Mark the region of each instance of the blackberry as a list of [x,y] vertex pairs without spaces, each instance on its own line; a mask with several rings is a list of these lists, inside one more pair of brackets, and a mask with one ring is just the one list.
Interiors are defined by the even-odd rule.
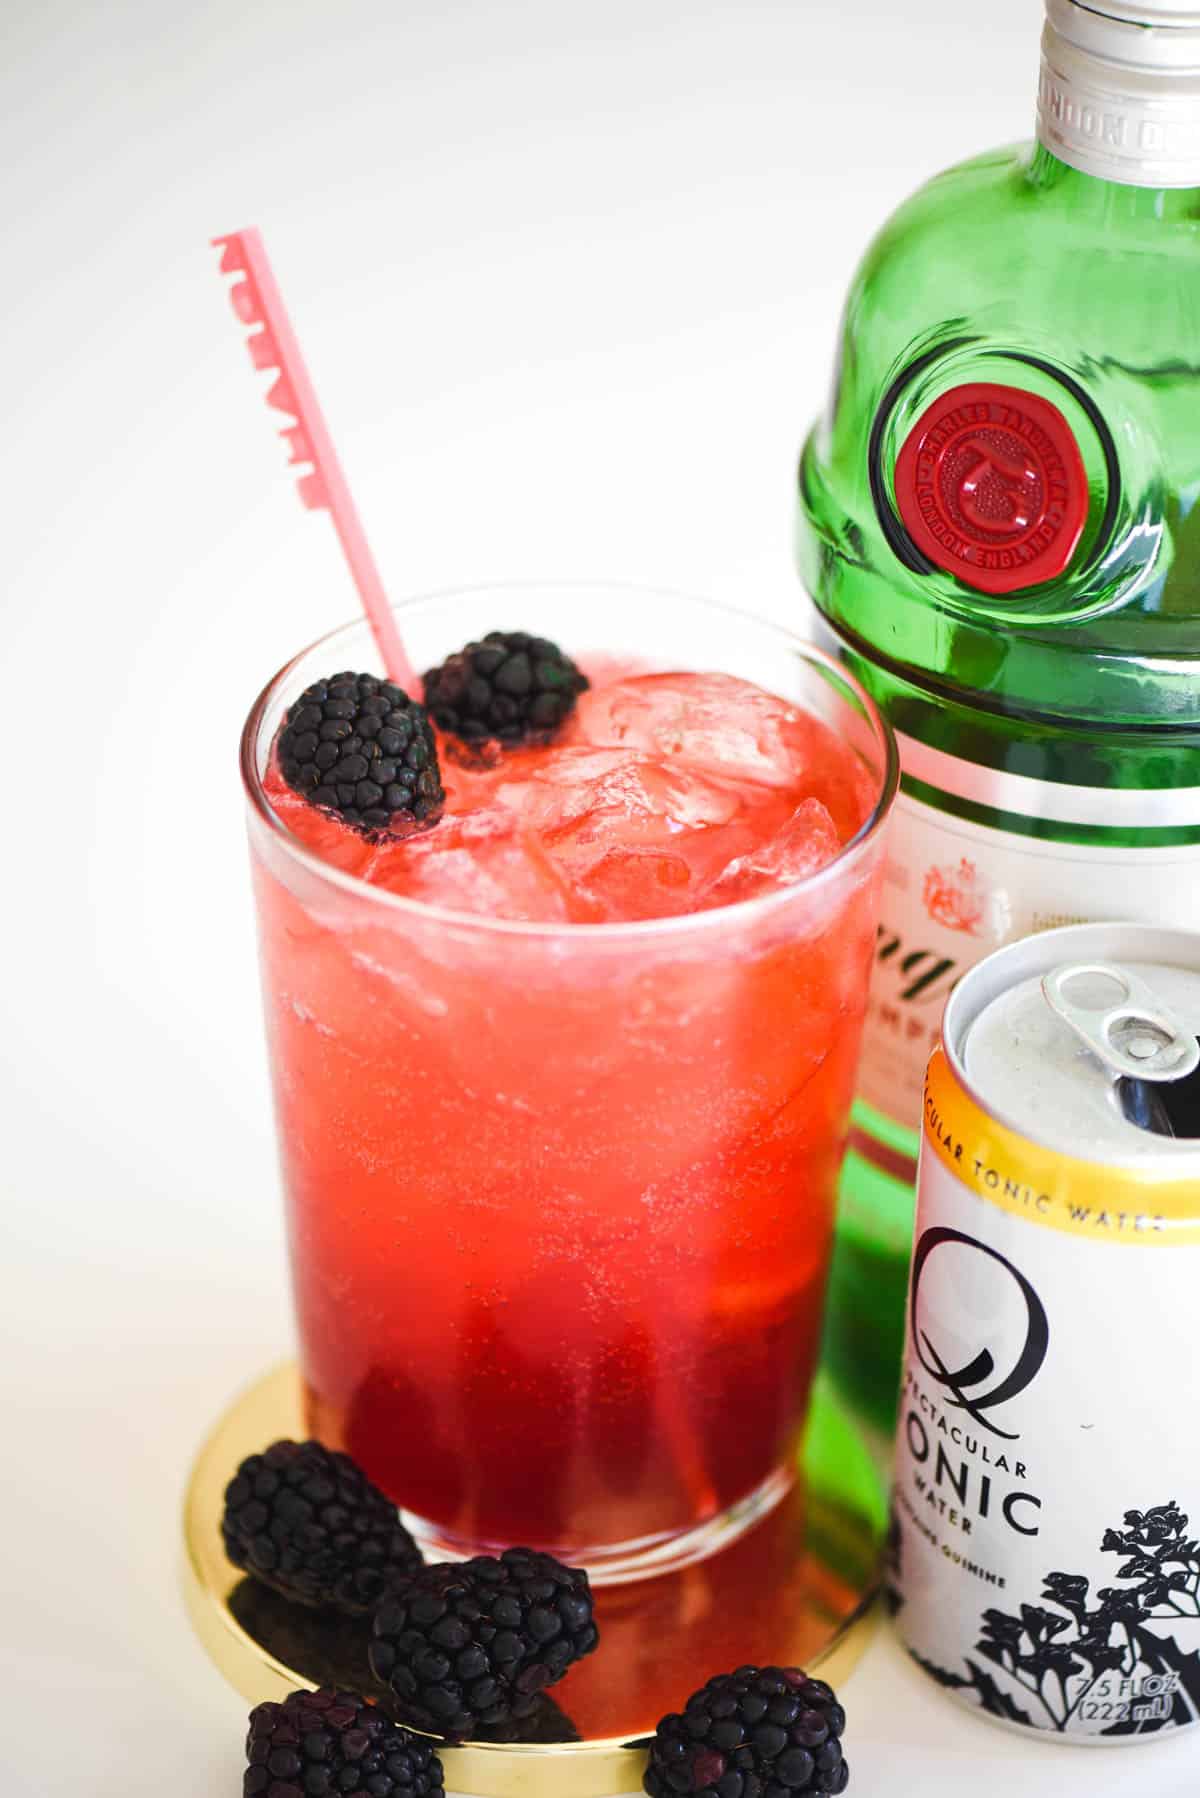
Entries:
[[392,1591],[376,1613],[370,1659],[373,1672],[394,1693],[398,1714],[416,1726],[456,1740],[536,1715],[542,1691],[561,1677],[572,1663],[595,1648],[597,1636],[587,1575],[533,1550],[512,1547],[498,1558],[478,1557],[464,1563],[429,1566]]
[[679,1793],[701,1798],[791,1798],[791,1793],[840,1794],[848,1787],[849,1769],[840,1744],[846,1716],[830,1686],[795,1668],[743,1666],[731,1674],[714,1677],[688,1699],[683,1715],[670,1714],[658,1722],[643,1786],[650,1798],[672,1798]]
[[471,743],[494,739],[510,746],[529,739],[543,740],[562,724],[589,683],[579,668],[555,643],[523,632],[490,631],[481,641],[471,643],[424,676],[424,701],[440,730]]
[[444,1784],[443,1768],[433,1745],[392,1722],[354,1694],[325,1688],[291,1693],[282,1703],[263,1702],[250,1713],[246,1752],[248,1764],[243,1783],[244,1798],[440,1798]]
[[436,743],[427,712],[394,683],[369,675],[346,672],[312,683],[289,709],[278,743],[279,768],[288,785],[318,807],[336,812],[345,822],[364,832],[402,829],[415,823],[436,820],[444,803]]
[[392,1503],[346,1455],[329,1451],[321,1443],[283,1440],[243,1461],[226,1490],[222,1532],[229,1561],[289,1598],[310,1606],[329,1607],[352,1614],[367,1614],[378,1603],[388,1585],[422,1567],[421,1556]]

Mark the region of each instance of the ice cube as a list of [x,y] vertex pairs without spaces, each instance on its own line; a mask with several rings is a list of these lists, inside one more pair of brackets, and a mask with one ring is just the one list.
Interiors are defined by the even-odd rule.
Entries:
[[575,739],[599,746],[620,747],[682,762],[715,774],[779,788],[799,782],[812,760],[818,722],[782,699],[737,678],[719,673],[673,673],[630,677],[586,692],[579,700],[572,729]]
[[607,848],[596,859],[581,857],[573,870],[575,891],[596,907],[597,916],[612,920],[641,920],[680,915],[696,909],[699,884],[686,855],[657,849]]
[[844,843],[863,825],[878,795],[879,775],[819,717],[747,682],[722,673],[678,673],[629,676],[583,694],[568,728],[572,742],[628,749],[664,758],[714,778],[767,788],[820,799],[832,817]]
[[494,793],[566,887],[570,916],[583,921],[676,915],[703,906],[707,883],[753,838],[746,828],[744,800],[734,786],[681,763],[668,764],[634,751],[565,746],[523,764],[518,760]]
[[551,922],[567,921],[574,915],[568,890],[518,841],[488,846],[450,848],[421,860],[420,866],[409,869],[403,882],[394,888],[408,897],[450,910],[512,920]]
[[708,779],[691,768],[665,765],[647,756],[623,750],[563,747],[542,758],[521,778],[519,773],[496,788],[496,798],[519,815],[526,825],[546,835],[594,828],[614,844],[628,845],[648,840],[665,841],[680,832],[729,822],[741,809],[740,797],[731,785]]
[[507,809],[493,806],[458,819],[446,819],[425,836],[383,848],[372,874],[375,881],[406,897],[451,910],[514,920],[550,922],[580,920],[569,887],[549,862],[538,840]]
[[747,898],[765,890],[798,884],[829,864],[838,855],[842,841],[827,808],[816,799],[806,799],[795,810],[785,824],[764,841],[732,859],[709,888],[709,903],[724,904]]

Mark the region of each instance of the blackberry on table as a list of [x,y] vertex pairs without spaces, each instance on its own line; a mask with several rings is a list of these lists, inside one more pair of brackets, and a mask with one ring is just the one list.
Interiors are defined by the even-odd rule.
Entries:
[[840,1794],[846,1790],[850,1774],[840,1741],[846,1717],[831,1687],[795,1668],[743,1666],[731,1674],[716,1676],[689,1698],[683,1713],[663,1717],[652,1740],[644,1787],[650,1798],[670,1798],[685,1794],[698,1798],[791,1798],[792,1794]]
[[333,812],[362,832],[397,831],[438,818],[444,802],[435,736],[426,711],[393,682],[370,675],[343,672],[312,683],[289,709],[277,746],[280,770],[287,785],[317,806]]
[[526,740],[544,740],[562,724],[589,683],[578,667],[554,642],[519,631],[491,631],[479,641],[470,643],[424,676],[424,694],[427,707],[439,729],[466,742],[475,744],[492,738],[510,746]]
[[543,1690],[557,1681],[573,1662],[595,1649],[598,1639],[587,1575],[535,1550],[512,1548],[501,1555],[427,1567],[389,1593],[375,1615],[369,1661],[375,1676],[392,1690],[398,1714],[415,1725],[456,1741],[487,1729],[534,1716]]
[[250,1713],[246,1752],[248,1764],[243,1781],[243,1798],[440,1798],[444,1787],[443,1769],[434,1745],[392,1722],[354,1694],[325,1688],[291,1693],[282,1703],[262,1703]]
[[281,1441],[243,1461],[227,1488],[221,1529],[230,1562],[299,1603],[361,1615],[371,1612],[390,1584],[422,1567],[421,1555],[391,1502],[347,1455],[332,1452],[316,1441]]

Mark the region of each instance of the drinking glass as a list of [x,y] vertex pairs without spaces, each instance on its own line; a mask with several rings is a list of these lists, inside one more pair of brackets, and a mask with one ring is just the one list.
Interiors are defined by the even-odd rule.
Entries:
[[612,586],[520,586],[446,592],[396,608],[413,665],[424,669],[499,624],[553,637],[575,654],[655,670],[721,671],[756,683],[830,726],[871,793],[860,826],[831,863],[794,885],[714,910],[646,922],[542,924],[451,911],[369,885],[309,852],[274,815],[262,783],[285,710],[314,679],[341,669],[382,672],[365,623],[338,630],[287,664],[253,705],[241,746],[306,1414],[312,1434],[351,1453],[395,1500],[426,1550],[442,1559],[519,1543],[545,1548],[607,1580],[631,1579],[703,1556],[761,1515],[790,1485],[818,1353],[834,1208],[874,941],[885,820],[898,780],[894,742],[871,701],[844,671],[800,636],[750,616],[676,595]]

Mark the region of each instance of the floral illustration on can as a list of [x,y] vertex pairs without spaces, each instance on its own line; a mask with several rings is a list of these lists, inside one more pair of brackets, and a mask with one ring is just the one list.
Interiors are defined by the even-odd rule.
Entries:
[[[1162,1624],[1200,1625],[1200,1543],[1188,1533],[1189,1518],[1173,1500],[1144,1510],[1127,1510],[1121,1527],[1106,1530],[1101,1551],[1127,1557],[1113,1576],[1123,1584],[1099,1587],[1091,1604],[1090,1581],[1083,1575],[1054,1570],[1044,1575],[1041,1606],[1022,1602],[1014,1613],[991,1607],[982,1611],[975,1653],[987,1668],[964,1656],[962,1673],[947,1669],[920,1655],[913,1656],[943,1687],[976,1700],[983,1711],[1000,1719],[1064,1733],[1080,1724],[1099,1725],[1098,1734],[1115,1737],[1145,1733],[1200,1719],[1200,1650],[1187,1651]],[[904,1529],[894,1513],[889,1543],[889,1604],[895,1612],[904,1605],[894,1577],[899,1574]]]

